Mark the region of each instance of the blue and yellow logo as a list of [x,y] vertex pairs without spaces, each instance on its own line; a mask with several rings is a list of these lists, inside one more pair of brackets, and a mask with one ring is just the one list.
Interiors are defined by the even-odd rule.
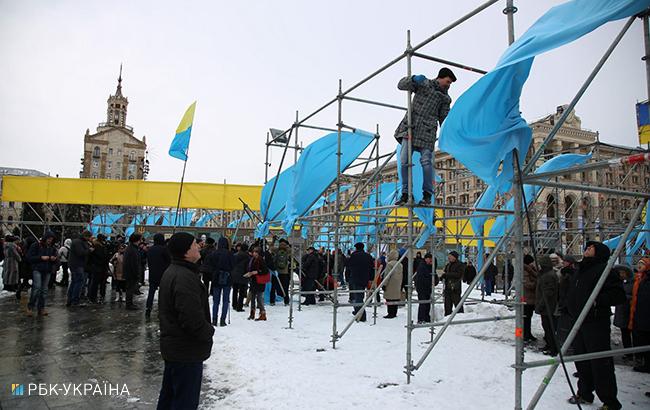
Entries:
[[20,396],[24,395],[24,386],[21,384],[12,384],[11,391],[12,389],[12,395],[16,396]]

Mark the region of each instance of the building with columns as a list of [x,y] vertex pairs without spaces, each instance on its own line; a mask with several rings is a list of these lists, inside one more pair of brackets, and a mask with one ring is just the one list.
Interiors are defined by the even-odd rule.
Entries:
[[133,128],[127,124],[127,110],[129,102],[127,97],[122,94],[122,71],[120,66],[120,73],[115,94],[109,96],[107,102],[106,121],[99,124],[94,134],[87,129],[84,138],[84,155],[82,159],[82,170],[80,174],[80,178],[95,178],[125,180],[140,179],[146,179],[149,169],[149,163],[147,157],[146,136],[139,139],[135,137]]

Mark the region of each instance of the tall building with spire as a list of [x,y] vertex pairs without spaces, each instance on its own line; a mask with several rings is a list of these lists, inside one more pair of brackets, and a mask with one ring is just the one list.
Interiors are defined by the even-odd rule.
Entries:
[[126,180],[135,179],[146,179],[149,169],[147,154],[146,138],[144,135],[141,140],[135,137],[133,128],[126,123],[127,115],[128,99],[122,93],[122,67],[121,65],[115,94],[109,96],[107,102],[106,121],[99,124],[94,134],[87,129],[84,138],[84,155],[82,159],[82,170],[80,174],[80,178],[94,178]]

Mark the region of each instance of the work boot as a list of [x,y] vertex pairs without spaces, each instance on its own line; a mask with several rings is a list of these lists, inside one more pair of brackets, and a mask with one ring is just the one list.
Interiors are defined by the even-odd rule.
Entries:
[[250,316],[249,314],[248,320],[254,320],[255,318],[255,310],[253,309],[250,310]]
[[226,327],[227,325],[225,319],[221,319],[220,322],[220,326],[222,327]]
[[48,314],[49,314],[47,310],[43,308],[44,309],[39,309],[38,311],[38,315],[44,316],[48,316]]
[[578,395],[574,395],[568,399],[568,402],[571,404],[592,404],[593,402],[593,398],[590,400],[584,398]]
[[265,311],[261,310],[260,309],[260,313],[259,317],[254,321],[265,321],[267,320],[266,313]]
[[402,194],[400,198],[395,204],[396,206],[400,206],[405,205],[413,200],[412,195],[409,199],[409,195],[406,193],[402,193]]
[[423,192],[423,196],[422,200],[419,201],[419,205],[424,206],[432,205],[431,204],[432,194],[428,192]]
[[29,307],[27,307],[26,310],[26,315],[27,317],[31,317],[33,316],[33,312],[31,308]]

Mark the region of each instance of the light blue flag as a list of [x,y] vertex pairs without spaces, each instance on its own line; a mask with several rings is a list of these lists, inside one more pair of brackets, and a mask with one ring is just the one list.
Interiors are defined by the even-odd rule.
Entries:
[[195,112],[196,102],[195,100],[186,111],[182,119],[177,128],[176,133],[169,150],[169,155],[176,158],[186,161],[188,157],[187,156],[193,123],[194,114]]
[[[480,79],[461,96],[451,109],[441,129],[440,149],[451,154],[473,173],[502,193],[509,190],[513,173],[513,149],[517,148],[522,165],[531,142],[531,130],[520,114],[519,102],[523,85],[527,79],[535,56],[576,40],[608,22],[635,15],[650,7],[650,0],[574,0],[552,8],[539,19],[516,41],[505,52],[494,69]],[[503,171],[499,174],[501,164]]]

